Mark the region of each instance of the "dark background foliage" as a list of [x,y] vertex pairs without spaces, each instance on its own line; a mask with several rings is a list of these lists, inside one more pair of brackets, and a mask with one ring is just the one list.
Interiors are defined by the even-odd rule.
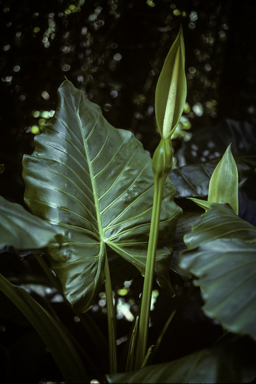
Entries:
[[221,2],[214,0],[204,2],[199,0],[187,1],[127,1],[119,0],[83,1],[59,1],[5,0],[1,2],[0,46],[1,52],[0,71],[1,75],[0,134],[1,156],[0,163],[5,164],[6,170],[1,177],[1,195],[22,204],[23,186],[21,175],[21,159],[24,152],[31,153],[33,137],[30,127],[43,125],[56,108],[58,87],[66,76],[75,86],[84,90],[90,100],[100,105],[106,118],[113,126],[132,130],[151,154],[159,139],[155,128],[154,107],[155,86],[166,55],[178,31],[179,25],[183,25],[186,49],[186,71],[188,79],[188,102],[191,110],[186,115],[192,126],[191,133],[201,128],[205,129],[226,118],[255,123],[256,115],[255,103],[256,59],[254,44],[256,36],[255,22],[256,6],[254,0]]
[[[256,64],[255,42],[256,38],[256,4],[254,0],[235,1],[171,0],[98,0],[54,0],[2,0],[0,4],[0,79],[1,85],[0,122],[0,164],[5,164],[5,172],[1,174],[0,194],[10,200],[23,204],[22,155],[33,151],[33,139],[54,112],[57,104],[57,89],[66,76],[77,87],[85,91],[90,100],[100,105],[104,115],[113,126],[131,130],[151,154],[158,144],[159,136],[156,130],[154,111],[154,96],[156,83],[165,58],[178,32],[180,23],[183,27],[186,51],[186,71],[188,83],[188,105],[184,114],[191,127],[192,139],[199,136],[200,156],[194,153],[196,148],[192,141],[175,140],[174,144],[177,154],[182,153],[182,147],[187,151],[178,157],[178,164],[194,161],[206,160],[219,156],[221,151],[204,152],[203,146],[207,147],[207,140],[213,140],[216,125],[218,125],[218,138],[227,133],[228,125],[223,123],[226,118],[240,121],[239,131],[242,135],[244,127],[250,124],[250,134],[255,137],[256,110],[255,106]],[[29,325],[5,299],[1,298],[2,308],[6,308],[7,318],[1,315],[1,356],[0,375],[8,365],[15,364],[17,376],[21,382],[37,376],[38,371],[45,373],[39,377],[60,379],[59,372]],[[0,268],[11,281],[25,287],[40,301],[55,302],[56,309],[71,331],[80,338],[83,331],[79,327],[79,321],[59,305],[56,292],[49,290],[39,267],[33,257],[19,258],[15,255],[2,254]],[[167,345],[161,361],[179,357],[198,349],[210,345],[220,333],[218,326],[212,327],[212,323],[205,317],[200,309],[200,296],[196,293],[190,302],[176,333],[172,338],[176,348],[170,352]],[[152,316],[151,336],[154,342],[172,308],[165,305],[167,298],[163,293],[157,301]],[[126,297],[126,301],[131,300],[134,312],[143,281],[139,280]],[[124,321],[118,329],[120,344],[127,336],[131,322]],[[99,311],[92,314],[106,335],[106,320]],[[93,345],[85,334],[86,343],[94,360]],[[9,369],[10,379],[16,380],[14,369]],[[99,362],[103,374],[107,369],[103,362]],[[34,292],[36,280],[41,291]],[[205,143],[201,139],[202,129]],[[174,302],[179,301],[180,292]]]

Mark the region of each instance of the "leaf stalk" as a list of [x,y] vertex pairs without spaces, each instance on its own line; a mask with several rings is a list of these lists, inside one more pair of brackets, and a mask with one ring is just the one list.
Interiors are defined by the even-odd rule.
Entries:
[[110,274],[108,260],[106,255],[105,260],[105,271],[104,269],[106,279],[105,284],[106,299],[107,307],[108,328],[109,342],[109,363],[110,373],[117,373],[117,362],[116,341],[116,337],[115,318],[115,314],[113,302],[112,289],[111,278]]
[[146,354],[149,320],[149,316],[151,301],[151,296],[153,280],[155,261],[156,249],[157,245],[158,233],[158,229],[160,217],[161,205],[162,198],[165,180],[166,178],[162,177],[159,181],[155,178],[154,184],[155,188],[154,193],[153,207],[150,231],[146,265],[145,272],[145,276],[142,296],[141,311],[139,327],[136,358],[135,369],[139,369],[142,365]]

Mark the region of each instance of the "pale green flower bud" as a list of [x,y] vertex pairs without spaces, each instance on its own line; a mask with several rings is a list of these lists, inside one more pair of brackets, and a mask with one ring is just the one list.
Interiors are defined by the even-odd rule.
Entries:
[[157,126],[162,138],[172,137],[171,136],[178,124],[184,108],[187,91],[187,87],[185,71],[185,52],[182,28],[180,26],[180,31],[169,52],[166,58],[161,72],[158,81],[156,88],[155,106]]
[[165,139],[161,139],[160,143],[159,144],[154,153],[152,161],[152,167],[155,179],[159,179],[164,178],[164,181],[171,170],[172,166],[173,155],[173,151],[170,137]]

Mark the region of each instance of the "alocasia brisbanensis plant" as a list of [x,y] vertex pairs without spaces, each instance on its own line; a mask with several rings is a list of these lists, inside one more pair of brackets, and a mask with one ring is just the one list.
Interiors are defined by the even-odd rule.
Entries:
[[[23,162],[23,175],[25,183],[25,201],[33,215],[17,205],[0,198],[1,232],[0,243],[2,247],[11,246],[17,250],[36,251],[42,248],[50,260],[52,270],[37,257],[49,277],[77,313],[85,313],[94,303],[100,290],[105,283],[108,316],[110,373],[107,377],[108,382],[167,382],[210,381],[223,382],[227,376],[221,367],[223,354],[228,365],[231,357],[237,373],[232,375],[232,380],[251,381],[256,373],[254,360],[241,352],[247,336],[256,339],[254,294],[253,283],[255,279],[255,227],[241,220],[228,205],[219,204],[223,201],[234,205],[224,197],[221,187],[223,179],[220,169],[223,162],[215,169],[214,193],[210,192],[210,208],[184,240],[189,250],[182,252],[179,270],[196,277],[195,284],[200,286],[205,303],[205,312],[211,317],[218,320],[224,328],[239,335],[226,335],[212,347],[171,362],[159,365],[148,365],[153,347],[147,351],[147,330],[153,273],[160,286],[168,292],[170,300],[174,293],[169,276],[170,259],[177,221],[182,210],[174,203],[175,190],[168,176],[171,169],[172,156],[171,135],[177,125],[182,112],[186,96],[186,82],[184,68],[184,46],[181,28],[166,60],[158,82],[156,96],[156,117],[161,140],[152,161],[132,132],[113,128],[104,118],[99,107],[88,100],[83,92],[77,89],[67,79],[58,90],[59,103],[55,115],[35,139],[35,150],[31,156],[25,155]],[[25,315],[43,339],[56,361],[66,381],[88,382],[86,366],[77,353],[69,332],[63,325],[20,288],[15,286],[1,275],[0,280],[0,289]],[[116,351],[115,320],[108,260],[109,249],[136,267],[141,274],[145,276],[140,317],[136,319],[127,355],[127,372],[117,374],[119,369]],[[232,159],[225,169],[233,188],[237,188],[238,182]],[[256,355],[255,342],[251,340],[252,354]],[[209,362],[215,363],[209,369]],[[165,336],[163,330],[160,340]]]

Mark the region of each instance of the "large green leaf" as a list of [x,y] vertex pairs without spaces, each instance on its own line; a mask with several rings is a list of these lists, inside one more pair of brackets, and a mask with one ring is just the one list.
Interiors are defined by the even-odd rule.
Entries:
[[169,363],[154,365],[147,367],[137,371],[125,373],[120,373],[112,375],[107,375],[107,379],[108,383],[243,383],[250,382],[255,378],[256,374],[255,357],[256,359],[256,345],[253,341],[246,337],[240,337],[236,335],[228,334],[221,339],[211,348],[202,350]]
[[[68,231],[68,239],[59,250],[55,245],[49,248],[50,260],[53,268],[61,282],[67,299],[80,311],[86,311],[92,304],[104,280],[104,267],[107,245],[133,265],[144,275],[153,197],[153,175],[150,158],[143,149],[141,144],[131,132],[113,128],[104,118],[99,107],[87,100],[83,92],[76,89],[69,81],[65,81],[58,90],[59,104],[55,115],[45,127],[44,132],[35,138],[35,150],[32,156],[25,156],[23,163],[24,168],[23,175],[25,182],[25,201],[34,214],[54,225]],[[157,281],[168,290],[170,286],[168,268],[172,239],[174,235],[177,218],[181,210],[173,201],[175,191],[173,185],[168,180],[165,187],[162,206],[159,239],[155,269]]]
[[18,250],[32,250],[45,247],[51,241],[56,241],[56,237],[58,233],[64,233],[64,231],[49,224],[37,217],[26,211],[21,205],[7,201],[7,200],[0,196],[0,249],[6,246],[11,246]]
[[205,304],[203,309],[208,316],[218,320],[222,323],[223,327],[233,332],[245,334],[249,334],[256,340],[256,308],[255,304],[256,294],[255,288],[256,274],[256,227],[239,218],[228,205],[212,204],[208,212],[203,215],[201,221],[193,227],[192,232],[185,236],[185,243],[189,249],[181,253],[180,267],[196,276],[195,285],[200,286]]
[[57,322],[53,317],[24,290],[12,284],[0,274],[0,289],[16,306],[26,317],[34,327],[45,343],[56,362],[64,378],[68,382],[88,382],[88,378],[83,365],[78,354],[61,323]]

